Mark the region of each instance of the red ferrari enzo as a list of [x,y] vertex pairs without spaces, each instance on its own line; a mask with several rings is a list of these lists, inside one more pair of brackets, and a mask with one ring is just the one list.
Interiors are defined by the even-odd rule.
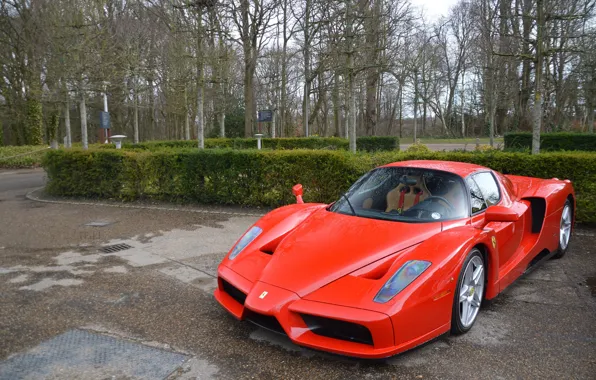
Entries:
[[296,344],[340,354],[365,358],[382,358],[403,352],[447,332],[460,334],[472,329],[483,300],[495,297],[515,280],[543,260],[562,257],[567,250],[574,222],[575,195],[570,181],[503,175],[488,168],[466,163],[434,161],[406,161],[379,167],[365,174],[339,199],[330,205],[302,203],[300,184],[293,189],[299,203],[276,209],[263,217],[245,233],[227,255],[218,268],[218,286],[214,294],[217,301],[235,317],[286,335]]

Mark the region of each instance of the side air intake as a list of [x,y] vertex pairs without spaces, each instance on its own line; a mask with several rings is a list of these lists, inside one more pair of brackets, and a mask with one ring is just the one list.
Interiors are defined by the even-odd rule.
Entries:
[[546,208],[546,200],[543,198],[528,197],[523,199],[530,202],[531,206],[532,226],[532,230],[531,228],[532,233],[540,233],[543,226],[545,216]]

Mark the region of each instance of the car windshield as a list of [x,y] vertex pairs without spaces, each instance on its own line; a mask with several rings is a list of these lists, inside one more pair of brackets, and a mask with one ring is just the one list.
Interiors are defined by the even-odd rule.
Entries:
[[469,203],[465,186],[461,177],[450,173],[434,170],[416,168],[396,167],[384,167],[372,170],[363,176],[336,202],[329,209],[329,211],[362,217],[407,222],[429,222],[462,218],[469,215]]

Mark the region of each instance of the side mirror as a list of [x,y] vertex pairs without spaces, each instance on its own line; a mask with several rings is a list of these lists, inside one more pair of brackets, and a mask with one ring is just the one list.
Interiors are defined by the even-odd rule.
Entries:
[[304,203],[303,199],[302,198],[303,192],[303,188],[301,184],[297,184],[292,187],[292,191],[296,198],[297,203],[300,204]]
[[485,214],[485,222],[514,222],[519,220],[519,215],[509,208],[501,206],[491,206],[486,209]]

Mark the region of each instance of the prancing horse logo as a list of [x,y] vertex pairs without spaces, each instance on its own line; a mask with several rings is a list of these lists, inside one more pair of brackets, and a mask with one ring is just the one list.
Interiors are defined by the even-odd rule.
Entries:
[[263,299],[267,296],[268,292],[266,291],[265,291],[258,297],[261,299]]

